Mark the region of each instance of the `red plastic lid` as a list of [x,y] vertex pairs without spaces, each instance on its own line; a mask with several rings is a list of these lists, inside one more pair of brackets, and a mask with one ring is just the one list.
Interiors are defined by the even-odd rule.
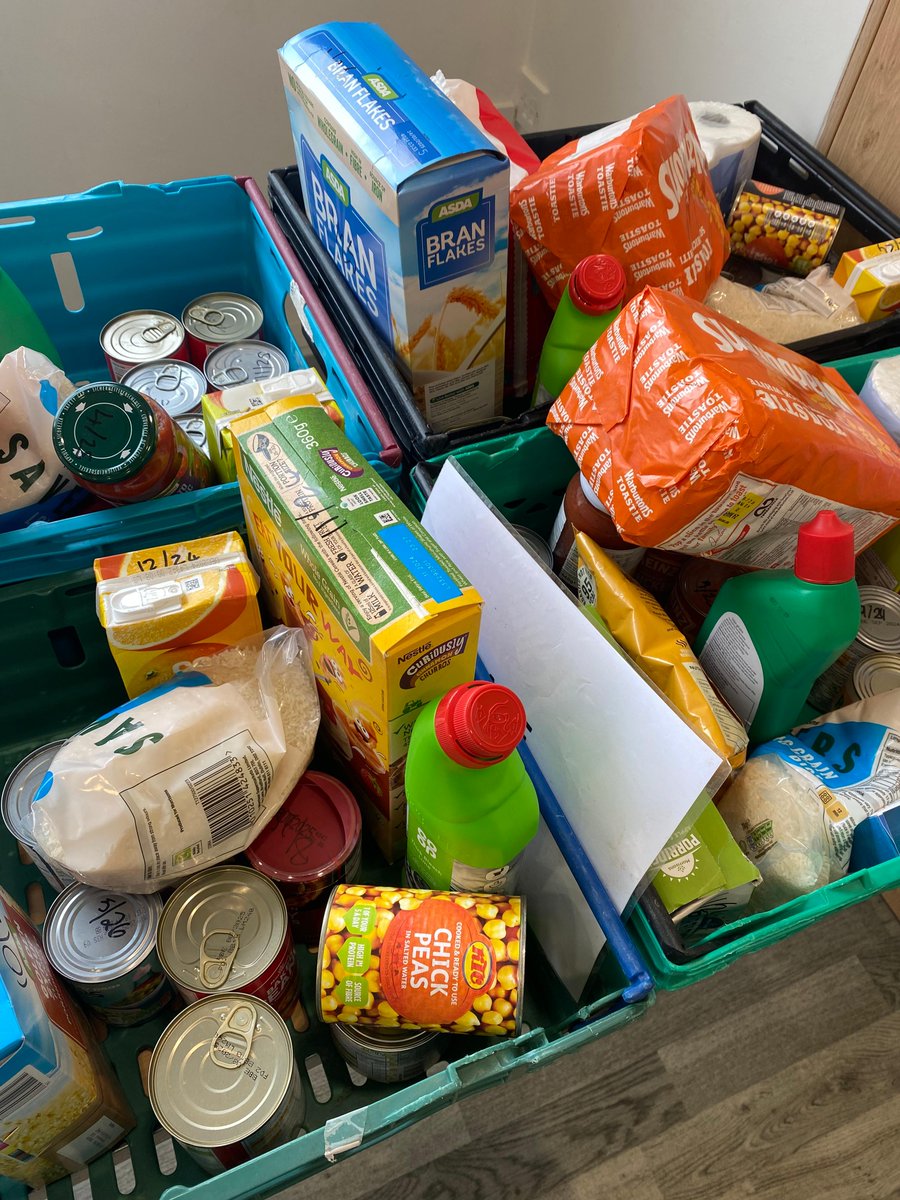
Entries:
[[623,301],[626,285],[626,277],[624,269],[617,259],[607,254],[595,254],[582,259],[570,275],[568,286],[570,297],[577,308],[591,315],[601,315],[618,306]]
[[301,779],[270,823],[247,849],[246,854],[254,868],[277,882],[313,882],[330,873],[349,857],[360,837],[361,814],[354,796],[342,782],[324,773],[309,770]]
[[794,573],[798,578],[807,582],[821,584],[839,584],[853,579],[855,574],[854,531],[852,525],[843,521],[831,510],[822,510],[809,522],[800,527],[795,558]]
[[439,744],[449,758],[463,766],[481,768],[501,762],[513,752],[524,734],[526,722],[524,706],[516,694],[504,686],[485,681],[476,681],[455,687],[442,698],[435,713],[435,731]]

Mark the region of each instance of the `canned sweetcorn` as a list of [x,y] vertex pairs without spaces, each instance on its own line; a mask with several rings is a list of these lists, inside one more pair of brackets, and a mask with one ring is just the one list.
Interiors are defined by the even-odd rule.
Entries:
[[244,866],[216,866],[189,878],[175,890],[163,909],[158,928],[158,954],[165,973],[188,1003],[210,995],[238,992],[260,998],[273,1006],[282,1016],[289,1017],[299,997],[298,972],[285,902],[277,887],[261,874]]
[[524,960],[524,901],[518,897],[341,884],[332,893],[323,928],[318,960],[317,1009],[322,1021],[386,1029],[416,1029],[514,1037],[521,1031]]
[[332,1037],[339,1054],[355,1071],[371,1080],[384,1083],[403,1083],[422,1075],[440,1059],[440,1036],[438,1032],[380,1028],[364,1028],[354,1024],[337,1023],[330,1025]]
[[100,334],[100,341],[112,379],[118,383],[134,366],[155,360],[166,359],[189,360],[184,328],[181,322],[171,314],[158,310],[135,310],[115,317],[105,325]]
[[182,314],[182,322],[186,332],[191,361],[202,370],[208,354],[220,346],[231,343],[259,339],[263,318],[263,312],[259,304],[249,297],[230,292],[215,292],[200,296],[186,305]]
[[126,895],[102,890],[75,883],[60,894],[49,909],[42,932],[45,951],[53,967],[73,987],[85,1004],[93,1009],[111,1026],[132,1026],[152,1018],[172,1000],[173,993],[156,954],[156,934],[162,903],[158,895]]
[[305,1098],[293,1051],[291,1035],[282,1017],[269,1005],[254,996],[205,997],[171,1020],[152,1053],[148,1077],[148,1095],[157,1120],[207,1171],[218,1173],[294,1139],[301,1133],[305,1114]]
[[62,740],[37,748],[16,765],[5,782],[0,799],[0,815],[7,829],[24,848],[49,885],[59,893],[74,881],[74,877],[57,864],[52,864],[44,858],[34,841],[31,810],[36,795],[57,751],[63,746]]

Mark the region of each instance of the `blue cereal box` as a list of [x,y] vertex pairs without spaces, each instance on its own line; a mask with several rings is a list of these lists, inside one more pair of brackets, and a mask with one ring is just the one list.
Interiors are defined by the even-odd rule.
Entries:
[[380,28],[372,24],[334,22],[314,27],[290,40],[279,53],[307,214],[317,234],[382,337],[392,347],[428,422],[440,432],[496,418],[502,411],[508,232],[509,165],[507,160]]

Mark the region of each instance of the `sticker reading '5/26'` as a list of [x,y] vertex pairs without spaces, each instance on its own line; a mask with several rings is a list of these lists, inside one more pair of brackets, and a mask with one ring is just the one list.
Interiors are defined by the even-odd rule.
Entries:
[[481,188],[473,191],[442,200],[432,206],[427,217],[417,224],[417,245],[420,286],[424,289],[468,274],[490,265],[494,258],[495,230],[495,204],[493,196],[484,196]]

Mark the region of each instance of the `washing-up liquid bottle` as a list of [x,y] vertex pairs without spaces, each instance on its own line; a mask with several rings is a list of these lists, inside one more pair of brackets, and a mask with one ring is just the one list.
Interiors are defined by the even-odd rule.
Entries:
[[823,510],[812,520],[800,527],[793,570],[756,571],[725,581],[701,629],[696,648],[703,669],[750,732],[750,743],[760,743],[786,733],[802,721],[805,702],[814,681],[856,638],[860,622],[860,600],[854,575],[855,565],[853,528],[830,510]]
[[516,748],[525,730],[525,710],[518,696],[505,686],[477,680],[457,687],[422,709],[413,727],[407,758],[405,782],[408,806],[407,825],[407,873],[412,885],[429,889],[511,894],[515,889],[515,871],[519,857],[537,832],[539,815],[536,793]]
[[580,261],[571,274],[546,337],[539,362],[532,407],[555,400],[578,369],[584,356],[620,312],[626,285],[625,271],[616,259],[606,254],[595,254]]
[[61,360],[43,325],[24,295],[6,272],[0,266],[0,360],[11,351],[24,347],[43,354],[57,366],[61,365]]

